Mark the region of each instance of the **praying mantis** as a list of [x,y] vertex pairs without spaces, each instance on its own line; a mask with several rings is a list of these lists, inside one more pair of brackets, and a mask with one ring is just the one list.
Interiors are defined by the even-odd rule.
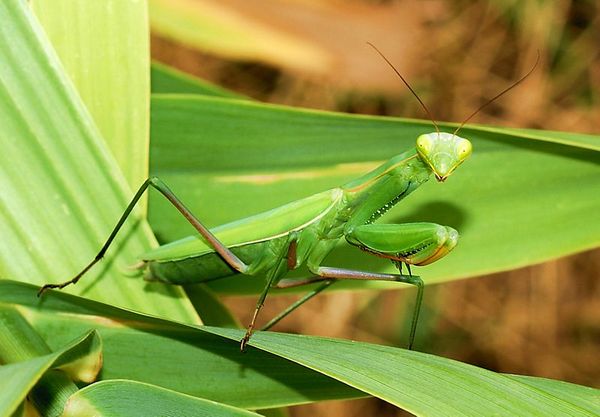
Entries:
[[[266,330],[309,299],[340,280],[378,280],[404,283],[416,286],[417,292],[408,345],[412,350],[425,285],[421,278],[411,273],[410,265],[427,265],[444,257],[457,245],[459,234],[451,227],[432,223],[382,224],[374,222],[427,181],[433,175],[438,182],[444,182],[472,153],[472,142],[457,135],[462,126],[484,107],[524,80],[533,70],[535,66],[523,77],[477,109],[452,133],[441,132],[429,110],[394,66],[377,48],[370,44],[396,73],[427,112],[435,127],[435,132],[423,134],[417,138],[415,147],[397,155],[373,170],[354,180],[342,185],[262,213],[209,229],[196,217],[164,182],[155,176],[147,179],[137,191],[95,258],[72,279],[59,284],[45,284],[38,295],[49,289],[61,289],[80,280],[90,268],[102,259],[117,234],[140,199],[148,188],[153,188],[162,194],[188,221],[199,234],[158,247],[140,256],[141,264],[148,279],[176,285],[196,284],[238,274],[267,276],[266,284],[258,299],[254,314],[240,345],[243,352],[254,331],[259,313],[271,288],[286,288],[315,283],[319,285],[268,323],[261,329]],[[400,273],[384,273],[346,269],[322,264],[324,260],[341,240],[367,253],[392,261]],[[285,274],[305,264],[314,276],[306,279],[285,279]],[[406,264],[407,274],[402,273],[402,266]]]

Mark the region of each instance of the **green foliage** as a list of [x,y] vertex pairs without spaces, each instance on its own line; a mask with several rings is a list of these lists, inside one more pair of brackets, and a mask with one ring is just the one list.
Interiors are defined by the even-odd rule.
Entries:
[[[53,368],[64,368],[77,369],[77,375],[87,375],[93,377],[86,382],[92,381],[98,371],[101,360],[101,342],[97,334],[93,330],[53,352],[37,356],[33,356],[8,365],[0,366],[0,415],[6,416],[12,414],[28,394],[35,401],[40,400],[41,392],[36,392],[36,384],[45,377],[57,375],[48,375],[48,371]],[[5,362],[6,356],[1,354],[0,361]],[[39,404],[39,408],[46,408],[46,404]],[[76,390],[76,386],[72,384],[72,393]],[[47,402],[52,402],[53,398],[46,398]],[[64,401],[59,405],[64,407]],[[81,376],[75,380],[82,380]],[[75,364],[75,368],[70,366]]]
[[130,379],[156,385],[188,394],[250,409],[267,408],[333,398],[355,398],[365,393],[378,397],[421,416],[443,416],[454,415],[475,416],[499,414],[537,416],[548,416],[555,412],[565,416],[590,416],[599,409],[592,401],[599,391],[554,381],[503,375],[441,357],[392,347],[342,340],[267,332],[258,332],[250,342],[251,348],[244,354],[239,353],[239,342],[244,330],[185,325],[139,314],[59,292],[50,292],[42,304],[35,299],[35,287],[25,284],[0,281],[0,305],[19,306],[50,346],[60,345],[91,324],[105,341],[102,378],[106,380]]
[[[145,3],[141,1],[114,1],[74,2],[70,0],[31,0],[32,7],[58,55],[67,74],[79,93],[99,130],[124,174],[130,187],[135,189],[148,176],[148,153],[139,151],[147,148],[149,119],[147,110],[150,96],[149,47],[147,12]],[[86,26],[84,30],[73,22],[81,22]]]
[[[41,284],[47,281],[63,280],[89,261],[101,246],[131,194],[115,160],[44,33],[29,9],[21,1],[12,0],[0,3],[1,40],[0,59],[5,65],[0,66],[0,121],[3,150],[0,156],[3,172],[0,179],[3,196],[0,221],[3,237],[0,241],[0,276]],[[101,276],[102,286],[80,286],[72,291],[124,306],[188,321],[198,320],[180,289],[150,285],[138,279],[123,279],[123,271],[136,260],[136,255],[155,244],[154,236],[145,222],[137,214],[117,244],[117,255],[91,274],[96,278]],[[131,19],[142,19],[144,15],[129,14]],[[142,98],[138,105],[147,110],[147,104]],[[127,136],[139,145],[145,143],[132,136]],[[109,88],[100,90],[113,95]]]
[[[11,415],[29,397],[43,415],[59,415],[66,402],[65,415],[132,415],[132,407],[146,415],[163,415],[176,407],[180,416],[202,411],[208,415],[254,415],[244,409],[270,408],[323,400],[375,396],[421,416],[540,415],[590,416],[598,414],[597,390],[556,381],[499,374],[443,358],[396,348],[341,340],[258,332],[246,354],[239,353],[237,325],[210,291],[199,287],[189,294],[206,321],[223,327],[201,327],[191,302],[181,289],[145,283],[140,277],[127,277],[127,266],[157,242],[142,216],[137,214],[107,260],[71,291],[99,301],[56,292],[36,298],[37,284],[64,280],[92,259],[132,194],[122,170],[132,184],[145,173],[146,129],[151,115],[152,140],[151,171],[164,177],[201,218],[214,225],[337,185],[412,145],[417,135],[431,129],[426,122],[343,115],[272,106],[241,100],[193,95],[156,95],[148,115],[148,47],[145,3],[133,0],[77,2],[76,9],[62,8],[71,2],[33,1],[47,36],[24,0],[0,1],[0,72],[1,204],[0,275],[0,415]],[[598,138],[567,133],[468,126],[462,134],[474,141],[474,157],[446,184],[430,184],[389,216],[389,221],[428,220],[456,226],[464,236],[458,250],[441,265],[422,270],[429,283],[524,265],[598,246]],[[153,198],[150,203],[152,227],[163,240],[187,235],[190,229],[172,215],[174,211]],[[155,68],[160,91],[199,92],[202,84]],[[345,266],[380,267],[379,262],[342,251],[331,260]],[[248,292],[261,283],[247,279],[214,285],[218,291]],[[102,136],[114,136],[120,144],[109,151]],[[99,382],[79,390],[74,381],[92,382],[99,370]],[[111,36],[94,36],[101,27]],[[93,24],[88,36],[79,30]],[[114,392],[127,392],[128,402]]]

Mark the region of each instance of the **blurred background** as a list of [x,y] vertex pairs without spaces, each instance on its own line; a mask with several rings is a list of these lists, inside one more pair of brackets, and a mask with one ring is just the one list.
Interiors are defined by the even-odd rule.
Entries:
[[[600,134],[600,6],[597,1],[439,0],[403,1],[379,0],[149,0],[154,59],[257,100],[288,105],[356,113],[426,118],[418,103],[377,54],[365,44],[368,40],[378,47],[410,82],[437,120],[460,121],[531,68],[539,50],[540,64],[526,82],[478,114],[472,122]],[[523,269],[426,288],[424,309],[416,345],[417,350],[460,360],[500,372],[534,375],[600,387],[600,251],[595,250]],[[353,339],[397,346],[405,346],[414,293],[407,290],[380,292],[339,292],[318,296],[278,325],[275,330]],[[361,415],[394,416],[407,415],[377,398],[351,401],[338,401],[290,408],[292,416]],[[255,299],[231,298],[224,300],[244,323],[249,322]],[[272,317],[296,297],[269,298],[262,317]]]

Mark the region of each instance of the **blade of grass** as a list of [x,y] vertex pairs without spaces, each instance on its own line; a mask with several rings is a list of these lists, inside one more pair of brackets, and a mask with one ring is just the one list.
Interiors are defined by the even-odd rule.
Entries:
[[198,416],[215,417],[260,417],[258,414],[238,408],[199,398],[190,396],[148,384],[125,380],[112,380],[97,383],[84,388],[76,393],[69,399],[63,417],[95,416],[100,417],[119,417],[124,416],[133,417],[162,416],[175,415],[175,409],[177,417],[194,417]]
[[64,67],[116,159],[131,189],[135,189],[148,177],[149,112],[150,76],[149,30],[146,1],[134,0],[73,1],[69,0],[33,0],[31,4],[35,13],[57,53]]
[[10,415],[26,397],[38,382],[50,368],[68,364],[70,362],[77,361],[87,356],[98,356],[100,343],[98,336],[94,331],[91,331],[65,346],[52,353],[11,364],[0,366],[0,414],[4,416]]
[[[0,208],[0,229],[4,232],[0,244],[0,275],[39,284],[63,281],[70,278],[92,259],[116,222],[131,195],[115,161],[105,146],[98,131],[41,28],[24,1],[8,0],[0,3],[0,62],[0,128],[3,151],[0,155],[0,188],[2,192]],[[198,321],[192,307],[179,289],[146,284],[139,279],[127,279],[121,274],[135,261],[137,255],[155,244],[153,235],[141,217],[135,215],[115,246],[117,256],[95,268],[87,280],[69,290],[94,298],[187,321]]]
[[[570,396],[572,392],[556,392],[516,380],[510,376],[503,375],[451,360],[422,353],[385,346],[342,340],[265,332],[258,332],[249,343],[255,347],[281,356],[328,375],[422,417],[470,416],[476,417],[500,415],[542,417],[553,415],[591,417],[600,412],[599,404],[591,411],[578,405],[579,396]],[[222,335],[236,341],[245,335],[243,331],[230,329],[206,328],[207,331]],[[600,391],[594,389],[596,397]]]
[[[147,337],[128,344],[129,354],[124,349],[119,366],[127,368],[127,362],[141,361],[149,374],[147,353],[151,353],[153,363],[170,358],[153,350],[161,343],[164,347],[178,345],[175,340],[197,349],[197,355],[185,355],[179,350],[169,353],[183,364],[177,367],[158,366],[162,371],[158,382],[146,381],[160,385],[169,377],[184,381],[182,370],[194,363],[202,369],[191,380],[197,388],[219,388],[208,395],[204,392],[202,397],[230,403],[232,393],[236,396],[234,401],[263,402],[259,408],[278,406],[280,391],[274,392],[263,391],[266,380],[256,381],[254,371],[263,372],[271,379],[284,377],[280,382],[288,385],[287,399],[290,392],[302,392],[298,376],[289,362],[276,362],[267,352],[309,368],[410,411],[420,416],[465,416],[500,415],[547,416],[551,415],[572,416],[595,416],[600,407],[593,407],[591,413],[586,409],[597,390],[587,392],[583,387],[560,392],[526,383],[511,376],[499,374],[459,362],[418,352],[390,347],[352,341],[265,332],[258,332],[251,341],[251,347],[243,354],[239,352],[239,341],[244,334],[243,330],[198,326],[189,326],[150,317],[61,293],[51,293],[43,307],[31,302],[32,287],[25,284],[0,281],[0,303],[13,304],[27,311],[33,325],[47,340],[55,342],[66,335],[57,329],[71,329],[77,322],[97,325],[105,341],[106,365],[118,358],[108,355],[112,345],[123,349],[124,341],[116,338],[117,331],[123,332],[128,328],[145,332],[150,336],[162,336],[162,340]],[[211,373],[209,363],[214,363],[221,356],[231,364],[221,369],[220,377],[229,379],[228,383],[217,386],[215,375]],[[304,381],[313,392],[322,394],[327,385],[327,380]],[[203,362],[202,351],[213,353],[211,362]],[[71,319],[68,328],[61,323],[67,316]],[[215,397],[229,395],[229,401]],[[276,368],[282,373],[277,377],[273,373]],[[114,368],[111,372],[113,378],[124,378],[114,374]],[[244,385],[234,384],[242,378]],[[583,398],[588,399],[580,406],[579,401]],[[183,362],[189,357],[195,362]],[[166,375],[164,369],[171,369]],[[110,326],[114,332],[107,331]],[[175,387],[168,388],[183,391]]]
[[114,379],[129,379],[156,385],[183,393],[244,408],[259,409],[334,399],[357,398],[366,395],[337,381],[284,359],[256,350],[241,355],[238,345],[201,330],[183,327],[175,323],[159,320],[103,304],[58,292],[52,292],[40,303],[35,298],[35,288],[27,284],[0,280],[0,303],[18,307],[51,347],[59,347],[91,327],[95,328],[102,337],[104,363],[100,377],[105,380]]

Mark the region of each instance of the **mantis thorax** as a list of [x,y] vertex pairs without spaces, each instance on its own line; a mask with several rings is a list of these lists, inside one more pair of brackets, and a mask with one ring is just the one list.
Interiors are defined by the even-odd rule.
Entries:
[[347,203],[351,212],[350,219],[346,227],[347,231],[358,225],[372,223],[380,217],[429,178],[432,172],[439,181],[443,181],[470,155],[472,147],[468,140],[452,134],[434,132],[417,137],[416,148],[394,157],[362,177],[342,187],[347,196]]

